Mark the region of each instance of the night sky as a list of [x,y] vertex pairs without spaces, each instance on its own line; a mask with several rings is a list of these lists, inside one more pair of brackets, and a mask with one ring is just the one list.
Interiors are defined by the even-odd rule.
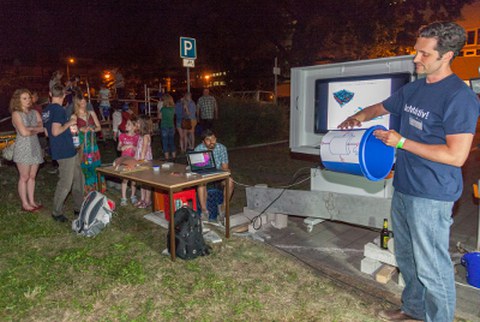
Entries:
[[[109,63],[122,63],[150,62],[166,65],[179,63],[179,36],[196,37],[199,59],[215,61],[214,52],[221,52],[227,47],[236,46],[240,49],[229,48],[231,52],[242,52],[251,53],[259,45],[252,42],[259,38],[248,30],[254,27],[258,29],[272,11],[269,7],[275,5],[276,1],[200,1],[196,0],[184,1],[138,0],[84,0],[80,1],[62,0],[0,0],[0,59],[7,61],[17,58],[22,62],[59,62],[70,56],[99,60]],[[218,42],[222,40],[228,42],[214,47],[212,42]]]
[[66,1],[52,0],[1,0],[0,9],[1,54],[2,58],[18,58],[22,61],[42,60],[54,61],[59,59],[63,56],[73,55],[79,57],[111,60],[126,53],[139,53],[149,47],[154,51],[166,46],[177,49],[176,42],[176,35],[183,30],[180,25],[169,15],[166,1],[124,1],[102,0]]
[[[276,56],[285,71],[294,66],[307,65],[326,59],[353,60],[371,57],[380,51],[371,48],[375,45],[383,46],[387,51],[379,55],[403,54],[401,46],[410,45],[418,26],[427,22],[421,14],[430,6],[437,8],[443,6],[442,10],[429,11],[432,19],[449,19],[457,17],[463,5],[474,0],[431,0],[427,2],[418,1],[362,0],[187,0],[168,1],[162,0],[0,0],[0,62],[9,63],[16,59],[25,64],[59,63],[64,64],[68,56],[114,65],[142,64],[168,67],[180,65],[179,50],[179,36],[196,37],[198,57],[196,65],[233,68],[237,70],[258,70],[268,64],[265,70],[270,74],[273,60]],[[287,38],[291,40],[290,46],[285,44]],[[390,49],[381,44],[389,44]]]

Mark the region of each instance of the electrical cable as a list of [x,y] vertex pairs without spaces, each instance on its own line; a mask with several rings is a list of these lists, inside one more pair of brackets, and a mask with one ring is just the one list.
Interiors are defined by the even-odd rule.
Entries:
[[[275,198],[257,215],[250,220],[252,227],[256,230],[260,230],[263,224],[261,216],[282,196],[287,189],[292,187],[303,183],[311,179],[312,176],[308,176],[308,177],[297,182],[294,181],[301,171],[307,169],[311,169],[307,167],[304,167],[297,170],[292,177],[292,179],[288,185],[286,186],[273,187],[271,188],[282,189],[279,195]],[[232,179],[235,184],[240,185],[246,187],[251,187],[251,185],[242,184]]]

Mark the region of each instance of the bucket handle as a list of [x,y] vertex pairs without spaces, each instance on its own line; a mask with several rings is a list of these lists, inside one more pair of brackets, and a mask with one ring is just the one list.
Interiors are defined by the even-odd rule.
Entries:
[[461,257],[461,265],[467,267],[468,264],[466,259],[465,258],[468,254],[469,253],[465,254]]

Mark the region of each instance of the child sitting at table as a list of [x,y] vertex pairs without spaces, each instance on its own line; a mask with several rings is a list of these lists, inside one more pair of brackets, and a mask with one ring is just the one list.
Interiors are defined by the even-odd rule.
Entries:
[[[121,133],[119,136],[117,149],[122,152],[120,153],[123,158],[124,156],[135,157],[137,146],[139,140],[139,136],[136,132],[137,119],[134,115],[126,124],[126,133]],[[123,180],[121,186],[121,199],[120,206],[126,206],[127,204],[126,192],[128,183],[128,180]],[[131,195],[130,200],[133,205],[137,204],[138,202],[136,195],[136,183],[132,181],[131,184]]]
[[[135,157],[138,161],[149,161],[153,160],[153,156],[151,146],[151,134],[153,130],[153,123],[149,115],[139,115],[137,123],[137,132],[139,136]],[[141,200],[137,202],[136,206],[139,208],[147,208],[152,205],[151,198],[151,192],[150,188],[141,188]]]

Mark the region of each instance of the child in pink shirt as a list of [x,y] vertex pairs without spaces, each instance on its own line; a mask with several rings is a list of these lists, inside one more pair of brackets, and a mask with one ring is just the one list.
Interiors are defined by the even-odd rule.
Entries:
[[[139,136],[136,132],[136,118],[131,118],[133,119],[128,120],[126,126],[126,133],[121,133],[119,136],[117,149],[121,152],[121,156],[126,156],[135,157]],[[127,204],[126,192],[128,183],[128,180],[123,180],[121,186],[121,199],[120,206],[126,206]],[[131,185],[131,198],[130,196],[131,203],[135,205],[138,201],[136,195],[136,184],[132,180]]]
[[[151,135],[153,131],[153,126],[152,121],[150,117],[146,115],[140,115],[137,122],[137,132],[139,136],[135,158],[140,161],[149,161],[153,160],[151,145]],[[152,206],[151,197],[151,190],[148,186],[147,188],[141,188],[141,200],[135,205],[139,208],[148,208]]]

